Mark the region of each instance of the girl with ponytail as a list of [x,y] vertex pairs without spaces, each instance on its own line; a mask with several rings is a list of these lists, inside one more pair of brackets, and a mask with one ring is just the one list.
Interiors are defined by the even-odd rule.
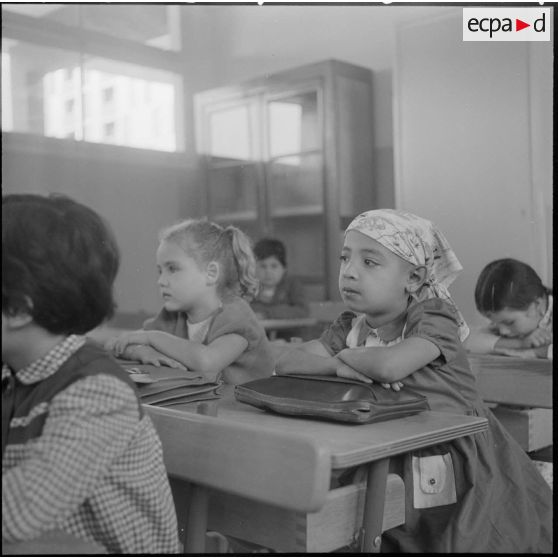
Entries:
[[222,380],[226,383],[236,384],[272,374],[274,363],[272,352],[264,330],[248,303],[257,291],[258,283],[255,274],[255,261],[249,238],[238,228],[231,226],[224,228],[217,224],[204,220],[187,220],[164,229],[161,234],[157,255],[158,283],[163,301],[163,307],[157,316],[146,321],[143,330],[128,333],[108,342],[108,347],[118,357],[132,359],[145,363],[182,367],[202,373],[210,380]]

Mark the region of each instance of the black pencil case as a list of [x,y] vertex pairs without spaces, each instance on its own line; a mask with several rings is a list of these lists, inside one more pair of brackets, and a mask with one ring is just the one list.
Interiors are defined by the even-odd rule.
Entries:
[[235,387],[235,396],[237,400],[265,410],[287,415],[311,417],[336,421],[354,423],[372,423],[411,415],[429,409],[427,397],[404,387],[399,391],[384,388],[378,383],[369,384],[333,376],[292,375],[276,376],[250,381]]

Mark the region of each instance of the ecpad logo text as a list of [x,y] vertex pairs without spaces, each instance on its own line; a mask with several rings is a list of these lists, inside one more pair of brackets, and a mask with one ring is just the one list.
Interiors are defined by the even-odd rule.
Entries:
[[550,41],[550,28],[552,19],[551,8],[463,8],[463,41]]

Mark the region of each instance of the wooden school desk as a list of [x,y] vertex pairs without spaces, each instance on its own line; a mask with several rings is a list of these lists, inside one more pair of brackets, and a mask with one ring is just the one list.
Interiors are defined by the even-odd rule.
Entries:
[[20,555],[27,556],[33,555],[46,556],[51,555],[55,556],[64,555],[76,556],[81,555],[91,555],[95,556],[108,554],[102,545],[95,542],[86,541],[62,531],[55,530],[46,532],[32,540],[15,543],[2,542],[2,556]]
[[318,320],[309,316],[308,318],[273,319],[263,319],[259,320],[266,332],[270,340],[276,339],[278,331],[308,327],[312,327],[318,324]]
[[547,359],[528,359],[506,356],[468,353],[468,357],[477,378],[477,383],[481,396],[485,401],[503,404],[530,407],[552,408],[552,361]]
[[[487,430],[487,419],[427,411],[413,416],[373,424],[353,425],[275,415],[236,401],[229,385],[222,399],[213,401],[217,416],[196,414],[196,403],[167,408],[145,405],[162,439],[166,466],[170,475],[210,489],[208,498],[196,496],[196,510],[190,510],[187,526],[185,553],[204,552],[205,529],[210,529],[283,552],[328,552],[343,546],[336,537],[340,530],[350,537],[344,543],[352,542],[351,536],[360,531],[363,552],[379,552],[382,531],[404,522],[404,494],[399,504],[399,521],[391,522],[383,516],[388,476],[401,480],[397,475],[388,475],[389,457]],[[366,464],[367,483],[330,490],[331,471]],[[347,500],[359,498],[359,504],[348,511]],[[208,517],[192,528],[198,515]]]
[[532,452],[552,445],[553,440],[552,391],[552,360],[533,358],[527,359],[509,356],[470,353],[468,356],[473,370],[476,375],[479,392],[484,401],[497,405],[492,410],[495,415],[526,452]]

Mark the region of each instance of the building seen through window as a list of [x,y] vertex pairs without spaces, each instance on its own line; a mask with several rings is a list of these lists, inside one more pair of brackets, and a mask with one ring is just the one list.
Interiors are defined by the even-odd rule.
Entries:
[[182,79],[179,73],[156,67],[152,60],[142,66],[140,52],[137,63],[118,59],[118,52],[112,58],[102,57],[78,48],[80,42],[76,40],[76,49],[67,49],[68,40],[60,41],[60,48],[56,47],[56,39],[40,45],[40,37],[32,42],[26,37],[18,38],[18,28],[41,17],[47,33],[50,25],[68,25],[68,36],[75,37],[89,29],[94,31],[89,40],[100,40],[100,32],[113,34],[116,19],[130,32],[122,33],[127,40],[135,40],[149,46],[168,50],[171,43],[170,33],[165,33],[166,16],[169,6],[149,6],[147,10],[137,10],[132,6],[103,6],[66,5],[2,5],[3,16],[12,12],[15,23],[12,28],[8,17],[2,44],[2,130],[43,135],[49,137],[175,152],[181,144],[176,126]]

